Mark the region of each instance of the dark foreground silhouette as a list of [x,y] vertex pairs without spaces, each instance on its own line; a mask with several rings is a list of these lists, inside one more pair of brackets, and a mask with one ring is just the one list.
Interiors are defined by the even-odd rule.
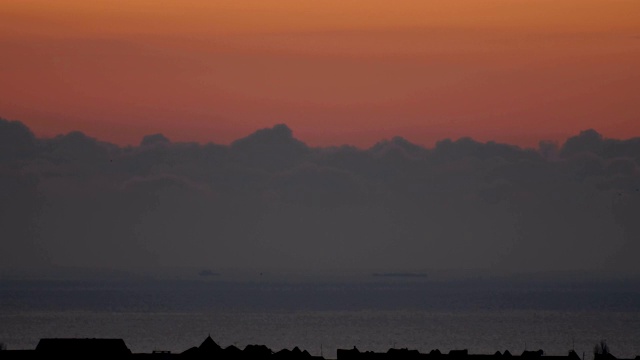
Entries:
[[[312,356],[305,350],[301,350],[297,347],[291,350],[285,349],[275,352],[264,345],[248,345],[242,350],[232,345],[225,348],[220,347],[209,335],[200,346],[190,348],[181,353],[172,353],[168,351],[154,351],[150,353],[132,353],[122,339],[95,339],[65,338],[41,339],[35,350],[6,350],[0,351],[0,359],[5,360],[58,359],[105,359],[156,360],[186,359],[191,360],[324,360],[323,356]],[[421,353],[417,350],[391,348],[386,352],[379,353],[368,351],[362,352],[355,347],[351,349],[337,349],[337,360],[509,360],[534,360],[538,358],[542,360],[585,360],[572,350],[565,356],[545,356],[543,350],[533,351],[525,351],[519,355],[512,355],[508,350],[503,353],[498,351],[493,354],[469,354],[467,350],[452,350],[447,353],[443,353],[436,349],[426,353]],[[607,352],[603,354],[594,354],[594,360],[621,360]],[[640,360],[640,356],[636,356],[634,360]]]

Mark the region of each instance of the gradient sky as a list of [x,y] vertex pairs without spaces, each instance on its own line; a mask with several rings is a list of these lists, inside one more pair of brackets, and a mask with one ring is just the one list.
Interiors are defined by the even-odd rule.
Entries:
[[607,137],[626,138],[640,135],[640,2],[636,0],[366,0],[270,0],[94,1],[3,0],[0,6],[0,116],[26,123],[38,136],[52,136],[78,129],[98,138],[120,144],[137,144],[144,134],[162,132],[173,140],[227,143],[263,127],[286,122],[299,138],[311,145],[352,144],[366,148],[381,139],[398,135],[427,146],[440,139],[470,136],[481,141],[494,140],[534,147],[541,138],[561,141],[583,129],[594,128]]

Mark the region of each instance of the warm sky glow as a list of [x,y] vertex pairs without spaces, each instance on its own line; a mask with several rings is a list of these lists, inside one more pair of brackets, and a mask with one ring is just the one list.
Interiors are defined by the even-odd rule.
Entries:
[[226,143],[262,127],[286,122],[299,138],[312,145],[352,143],[363,147],[398,134],[426,146],[443,137],[471,136],[478,139],[511,142],[529,146],[541,139],[561,140],[583,129],[594,128],[609,137],[627,138],[640,135],[640,2],[636,0],[404,0],[387,1],[323,0],[284,0],[94,1],[4,0],[0,5],[0,117],[22,121],[43,137],[78,129],[98,138],[123,144],[137,143],[144,134],[162,132],[172,139]]

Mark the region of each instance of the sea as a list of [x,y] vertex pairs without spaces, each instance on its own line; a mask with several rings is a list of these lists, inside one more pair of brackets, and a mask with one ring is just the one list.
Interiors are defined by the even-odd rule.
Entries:
[[209,335],[222,347],[233,345],[242,348],[249,344],[263,344],[275,351],[297,347],[327,358],[336,358],[336,348],[383,352],[391,348],[417,349],[422,352],[467,349],[470,353],[487,354],[509,350],[512,354],[541,349],[548,355],[565,355],[572,349],[586,359],[592,359],[595,343],[606,341],[612,353],[619,358],[633,358],[640,353],[640,281],[499,281],[479,279],[445,281],[376,277],[368,281],[224,281],[214,277],[205,281],[194,280],[94,281],[24,280],[0,281],[0,341],[9,349],[34,349],[41,338],[122,338],[134,353],[145,353],[160,350],[178,353],[198,345]]

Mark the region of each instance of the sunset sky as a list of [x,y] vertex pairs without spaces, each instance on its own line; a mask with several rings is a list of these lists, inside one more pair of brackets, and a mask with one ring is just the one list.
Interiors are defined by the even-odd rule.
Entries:
[[350,144],[366,148],[383,139],[398,135],[428,147],[440,139],[470,136],[481,141],[493,140],[534,147],[541,138],[560,141],[591,127],[607,137],[624,138],[640,136],[640,1],[634,0],[281,0],[167,0],[141,1],[2,0],[0,6],[0,117],[21,121],[43,138],[78,129],[99,139],[123,145],[139,143],[143,135],[160,132],[175,141],[228,143],[261,128],[285,122],[303,142],[315,146]]

